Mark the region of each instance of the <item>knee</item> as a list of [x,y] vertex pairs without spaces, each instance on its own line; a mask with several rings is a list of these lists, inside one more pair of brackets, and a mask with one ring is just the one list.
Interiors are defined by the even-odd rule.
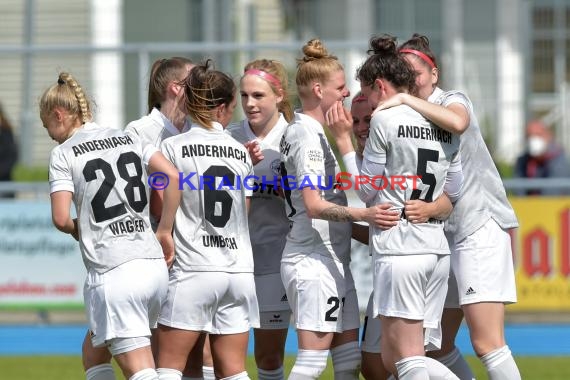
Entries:
[[504,338],[503,340],[501,337],[472,337],[471,340],[472,346],[475,353],[478,357],[481,357],[492,351],[493,351],[505,346]]
[[255,358],[257,367],[262,369],[269,370],[273,370],[282,367],[283,363],[283,356],[278,352],[264,352],[262,353],[256,353]]
[[364,379],[369,380],[385,380],[389,378],[390,372],[386,371],[383,365],[381,358],[378,358],[379,361],[374,361],[363,359],[361,365],[361,372]]

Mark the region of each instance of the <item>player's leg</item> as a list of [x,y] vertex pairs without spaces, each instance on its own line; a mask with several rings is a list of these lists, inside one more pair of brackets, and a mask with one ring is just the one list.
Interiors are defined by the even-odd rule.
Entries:
[[410,373],[421,373],[423,377],[417,377],[428,379],[429,377],[424,359],[417,359],[424,356],[423,321],[391,317],[381,316],[382,331],[381,348],[384,367],[389,371],[393,373],[397,373],[400,379]]
[[256,293],[260,311],[260,329],[254,329],[254,353],[257,367],[258,377],[261,380],[280,380],[284,378],[284,372],[283,365],[285,350],[285,344],[291,317],[291,311],[282,281],[280,273],[271,273],[273,274],[257,275],[255,277]]
[[[205,377],[203,372],[204,360],[205,343],[207,334],[202,333],[192,349],[188,357],[186,365],[183,372],[182,380],[201,379]],[[208,353],[209,355],[209,348]],[[210,358],[211,361],[211,355]]]
[[90,330],[89,332],[88,330],[82,345],[82,361],[86,375],[86,380],[114,380],[116,379],[113,367],[111,363],[112,356],[107,347],[100,347],[96,348],[92,346]]
[[[441,349],[433,351],[428,351],[426,355],[439,361],[451,370],[460,380],[472,380],[474,376],[467,362],[459,350],[455,345],[455,340],[464,316],[459,304],[459,299],[457,283],[453,270],[450,270],[448,284],[448,288],[441,320]],[[453,248],[453,243],[449,245]]]
[[[189,354],[203,335],[202,332],[210,330],[217,300],[223,297],[227,290],[229,279],[218,272],[183,272],[173,268],[170,274],[170,281],[167,298],[162,307],[159,319],[158,331],[159,353],[157,366],[161,379],[180,379],[187,363]],[[202,284],[208,284],[207,290]],[[196,289],[203,289],[197,292]]]
[[460,301],[470,333],[472,345],[476,353],[486,368],[489,378],[493,380],[512,379],[520,379],[520,373],[505,340],[504,331],[504,320],[505,304],[516,302],[516,290],[512,257],[510,236],[493,219],[489,219],[481,228],[474,233],[455,245],[455,250],[452,259],[452,266],[457,278]]
[[284,350],[288,329],[254,329],[254,350],[255,358],[258,370],[258,378],[261,380],[280,380],[284,378],[283,362],[284,360]]
[[341,313],[342,333],[336,333],[331,344],[331,354],[335,379],[340,380],[358,380],[360,372],[360,364],[362,359],[358,339],[360,323],[360,315],[356,290],[349,266],[345,264],[344,268],[344,276],[345,292],[341,304]]
[[381,328],[380,319],[375,317],[373,313],[373,292],[371,292],[366,311],[362,333],[361,352],[362,357],[361,364],[361,373],[366,380],[385,380],[389,378],[390,374],[384,367],[380,350]]
[[218,297],[212,321],[212,326],[209,332],[209,337],[214,369],[216,378],[237,380],[238,379],[249,379],[246,369],[247,348],[250,328],[259,328],[259,312],[255,290],[254,278],[252,273],[222,273],[218,272],[217,275],[227,278],[227,286],[225,291]]
[[202,357],[203,363],[202,368],[203,380],[215,380],[215,376],[213,360],[211,349],[210,340],[208,334],[205,334],[205,339],[203,345],[202,353]]
[[444,308],[441,323],[442,334],[441,349],[434,351],[428,351],[426,355],[440,362],[447,367],[461,380],[473,380],[474,376],[467,362],[459,350],[455,345],[455,341],[458,331],[463,320],[463,311],[459,308]]
[[[298,340],[298,351],[295,363],[289,376],[289,380],[296,380],[317,379],[326,368],[329,351],[335,332],[341,332],[339,317],[341,310],[341,300],[344,290],[337,287],[344,287],[344,282],[342,264],[335,262],[318,254],[312,254],[295,263],[281,262],[281,276],[294,317]],[[336,278],[332,273],[336,271]]]

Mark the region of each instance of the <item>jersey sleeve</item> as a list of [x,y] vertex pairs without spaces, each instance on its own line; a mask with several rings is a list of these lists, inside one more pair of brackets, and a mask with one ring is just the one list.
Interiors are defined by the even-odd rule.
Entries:
[[373,162],[384,165],[386,164],[386,154],[387,146],[386,137],[383,130],[379,114],[373,116],[370,124],[369,137],[366,142],[366,144],[363,155],[367,160]]
[[437,102],[443,106],[446,107],[454,103],[458,103],[463,105],[469,112],[473,112],[473,107],[471,102],[466,95],[459,91],[446,91],[438,98]]
[[321,144],[311,139],[297,139],[299,146],[296,152],[296,157],[294,157],[298,164],[298,173],[299,178],[296,179],[299,184],[299,190],[305,187],[311,187],[311,184],[317,184],[320,178],[324,178],[326,174],[325,169],[325,155]]
[[49,173],[50,193],[61,191],[65,191],[74,192],[74,186],[72,176],[71,168],[61,148],[57,146],[51,153],[49,169]]

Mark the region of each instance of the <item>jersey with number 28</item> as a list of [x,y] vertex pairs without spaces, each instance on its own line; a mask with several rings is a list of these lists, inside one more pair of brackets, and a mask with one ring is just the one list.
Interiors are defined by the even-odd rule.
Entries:
[[49,169],[50,192],[65,191],[72,192],[78,219],[81,252],[87,268],[103,273],[133,259],[146,258],[163,258],[162,250],[150,226],[149,217],[146,165],[151,156],[158,150],[150,145],[143,147],[136,136],[127,135],[121,130],[101,127],[94,123],[87,123],[66,141],[52,150]]
[[194,124],[188,132],[165,140],[161,146],[161,150],[180,172],[180,186],[183,194],[181,204],[177,212],[174,233],[176,254],[174,269],[184,271],[253,272],[253,259],[248,227],[248,218],[245,198],[251,196],[253,185],[253,166],[248,152],[245,147],[223,131],[221,124],[214,123],[213,129],[208,129]]

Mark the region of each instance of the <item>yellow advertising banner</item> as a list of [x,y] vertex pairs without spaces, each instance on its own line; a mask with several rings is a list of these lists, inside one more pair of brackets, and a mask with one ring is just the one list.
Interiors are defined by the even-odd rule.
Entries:
[[511,197],[510,200],[519,220],[519,228],[511,231],[512,242],[516,276],[518,302],[508,307],[509,311],[570,311],[570,197]]

